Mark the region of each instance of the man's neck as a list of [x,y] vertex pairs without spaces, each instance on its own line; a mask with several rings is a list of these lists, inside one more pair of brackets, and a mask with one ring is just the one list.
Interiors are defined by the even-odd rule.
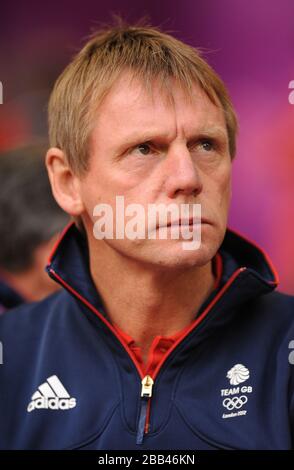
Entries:
[[160,270],[144,266],[120,255],[116,255],[106,262],[103,258],[103,250],[94,251],[90,248],[90,268],[92,277],[111,322],[133,338],[145,357],[155,336],[170,336],[187,327],[197,315],[198,310],[213,290],[215,282],[211,261],[204,266],[189,268],[181,271],[177,270]]

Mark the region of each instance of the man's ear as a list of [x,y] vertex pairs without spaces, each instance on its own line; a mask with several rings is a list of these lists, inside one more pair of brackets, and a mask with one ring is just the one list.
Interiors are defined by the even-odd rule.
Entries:
[[64,211],[73,216],[79,216],[84,210],[84,206],[81,199],[80,186],[80,180],[78,176],[74,174],[68,164],[67,159],[63,151],[57,148],[50,148],[46,155],[46,165],[54,197],[59,205]]

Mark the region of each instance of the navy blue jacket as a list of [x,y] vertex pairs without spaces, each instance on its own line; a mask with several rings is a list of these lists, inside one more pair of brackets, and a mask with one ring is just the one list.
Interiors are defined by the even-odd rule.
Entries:
[[[73,224],[66,230],[47,268],[52,277],[65,288],[41,302],[19,307],[4,314],[0,319],[0,340],[3,346],[3,363],[0,367],[0,449],[88,449],[119,450],[172,449],[292,449],[293,429],[293,367],[289,360],[289,344],[294,338],[294,298],[276,291],[277,280],[271,264],[264,253],[253,244],[229,229],[219,251],[223,261],[223,273],[220,285],[202,305],[190,330],[168,352],[152,377],[145,379],[133,355],[118,337],[106,315],[89,273],[87,244]],[[149,432],[143,431],[149,406]]]

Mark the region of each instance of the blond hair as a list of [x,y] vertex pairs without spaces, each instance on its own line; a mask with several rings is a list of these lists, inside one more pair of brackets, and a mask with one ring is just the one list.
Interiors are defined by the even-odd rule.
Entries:
[[73,171],[81,174],[87,170],[88,166],[90,138],[96,113],[100,103],[123,72],[130,70],[133,76],[141,80],[147,88],[158,78],[163,85],[169,83],[169,78],[174,78],[190,96],[195,82],[199,85],[215,105],[221,105],[224,113],[228,135],[229,147],[231,158],[235,156],[236,148],[237,118],[227,90],[222,80],[201,56],[198,50],[182,42],[174,37],[155,28],[138,24],[134,26],[130,26],[119,20],[116,25],[104,28],[95,33],[73,60],[65,69],[56,82],[49,101],[49,131],[50,145],[59,148],[65,152],[69,164]]

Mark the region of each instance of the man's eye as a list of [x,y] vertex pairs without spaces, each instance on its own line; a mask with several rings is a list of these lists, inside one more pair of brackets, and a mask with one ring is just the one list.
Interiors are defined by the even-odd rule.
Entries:
[[151,148],[150,145],[146,144],[141,144],[136,147],[136,148],[142,153],[140,154],[147,155],[151,152]]
[[200,143],[203,149],[208,152],[212,150],[213,150],[214,146],[212,141],[205,139],[206,140],[202,140]]

